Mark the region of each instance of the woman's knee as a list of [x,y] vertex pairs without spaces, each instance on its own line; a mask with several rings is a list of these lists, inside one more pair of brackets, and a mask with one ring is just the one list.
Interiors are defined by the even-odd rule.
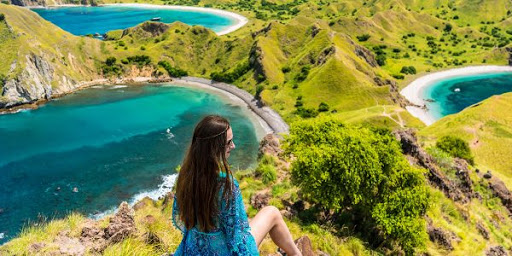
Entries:
[[276,221],[283,218],[278,208],[274,206],[267,206],[261,209],[263,210],[260,211],[264,211],[272,220]]

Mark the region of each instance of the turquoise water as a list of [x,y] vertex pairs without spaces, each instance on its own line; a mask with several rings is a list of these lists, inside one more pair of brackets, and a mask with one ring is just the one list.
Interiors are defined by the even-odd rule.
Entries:
[[[11,114],[0,115],[0,136],[2,143],[0,150],[0,231],[4,236],[0,244],[7,241],[19,232],[21,227],[30,221],[38,221],[38,216],[61,217],[73,210],[88,215],[100,213],[111,209],[123,201],[130,201],[141,192],[155,190],[163,182],[163,178],[175,172],[175,167],[181,163],[184,152],[191,138],[193,128],[202,116],[213,113],[223,115],[231,121],[237,148],[231,153],[230,162],[234,168],[245,168],[256,164],[258,141],[252,122],[247,118],[247,109],[227,103],[225,98],[199,90],[181,87],[149,85],[120,88],[91,88],[53,101],[37,109]],[[79,192],[72,192],[75,186]]]
[[431,99],[435,102],[427,102],[427,106],[432,116],[437,120],[448,115],[460,112],[465,108],[495,95],[512,92],[512,73],[499,73],[475,75],[471,76],[457,77],[439,81],[426,88],[423,94],[425,99]]
[[103,34],[108,31],[132,27],[156,17],[161,17],[161,22],[168,23],[180,21],[189,25],[200,25],[211,29],[216,32],[221,31],[234,24],[235,20],[225,16],[204,12],[184,10],[175,10],[171,9],[130,6],[112,6],[90,7],[80,6],[82,7],[67,7],[37,8],[31,9],[42,17],[74,35]]

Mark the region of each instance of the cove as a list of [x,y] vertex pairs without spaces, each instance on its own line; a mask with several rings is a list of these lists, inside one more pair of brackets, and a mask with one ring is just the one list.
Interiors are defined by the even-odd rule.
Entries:
[[29,222],[39,222],[38,215],[50,218],[61,218],[73,210],[89,216],[111,210],[122,201],[131,201],[140,196],[168,191],[172,185],[170,177],[181,162],[196,123],[206,114],[217,114],[227,117],[232,125],[236,148],[231,154],[230,161],[234,170],[255,167],[260,134],[254,121],[249,117],[247,107],[234,103],[226,96],[210,93],[204,90],[163,84],[140,86],[95,86],[54,100],[34,110],[27,110],[12,114],[0,115],[0,136],[2,143],[0,150],[0,230],[4,237],[0,244],[6,242],[20,232],[21,228]]
[[452,77],[437,81],[425,88],[423,92],[423,98],[426,99],[426,104],[429,114],[436,120],[448,115],[460,112],[467,107],[482,101],[494,95],[498,95],[512,91],[512,73],[508,72],[498,73],[471,75],[459,77]]
[[239,15],[220,10],[203,8],[179,7],[172,8],[167,6],[147,5],[125,4],[117,4],[119,5],[89,6],[63,7],[35,8],[31,9],[45,19],[53,23],[63,29],[75,35],[84,35],[97,33],[102,34],[112,30],[125,29],[150,20],[153,18],[160,17],[160,22],[169,23],[179,21],[189,25],[200,25],[211,29],[219,34],[225,34],[245,24],[246,19]]

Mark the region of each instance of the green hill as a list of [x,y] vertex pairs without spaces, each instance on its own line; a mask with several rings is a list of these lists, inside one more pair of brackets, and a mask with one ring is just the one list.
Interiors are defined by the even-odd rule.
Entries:
[[69,92],[80,86],[80,82],[89,81],[98,77],[96,63],[98,58],[101,54],[100,49],[101,42],[93,39],[76,37],[45,20],[35,13],[23,8],[8,5],[0,4],[0,13],[4,15],[4,19],[0,21],[0,37],[5,40],[0,40],[0,71],[2,95],[0,95],[0,107],[32,102],[41,99],[50,98],[54,95]]
[[436,139],[446,135],[456,135],[467,141],[470,145],[471,149],[475,156],[475,160],[477,167],[484,171],[489,170],[506,182],[507,187],[512,188],[512,154],[512,136],[512,117],[509,112],[512,108],[512,93],[509,93],[492,97],[479,103],[467,108],[459,113],[447,116],[422,130],[419,133],[427,144],[432,144]]

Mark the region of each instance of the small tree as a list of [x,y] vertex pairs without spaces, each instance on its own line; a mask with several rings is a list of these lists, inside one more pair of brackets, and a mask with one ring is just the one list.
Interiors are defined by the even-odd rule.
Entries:
[[437,142],[435,146],[449,154],[453,157],[458,157],[467,160],[470,164],[474,164],[474,159],[471,153],[471,150],[468,143],[460,138],[448,135],[441,137]]
[[359,40],[357,41],[363,42],[368,40],[371,36],[368,34],[362,34],[364,35],[357,36],[355,37]]
[[322,118],[302,121],[292,124],[285,148],[287,153],[293,154],[296,160],[292,164],[292,181],[299,186],[303,195],[309,202],[334,211],[351,215],[360,222],[356,226],[370,236],[376,235],[387,241],[396,241],[407,254],[413,254],[414,248],[424,246],[426,239],[425,221],[423,217],[428,207],[429,192],[422,171],[411,166],[401,152],[401,146],[389,131],[350,127],[333,118]]
[[324,102],[322,102],[319,104],[318,111],[319,112],[325,112],[329,111],[329,107],[330,108],[328,104]]
[[107,66],[111,66],[115,64],[117,60],[116,59],[115,57],[108,57],[105,62],[105,63]]

